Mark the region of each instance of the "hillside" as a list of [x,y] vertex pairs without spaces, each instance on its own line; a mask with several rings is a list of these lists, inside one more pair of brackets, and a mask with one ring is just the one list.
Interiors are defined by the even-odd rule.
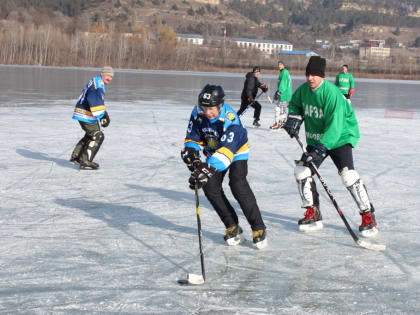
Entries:
[[[0,18],[7,19],[13,17],[24,24],[29,17],[40,15],[48,18],[39,19],[40,23],[57,18],[57,11],[62,13],[63,17],[76,20],[74,27],[86,30],[95,25],[110,25],[115,31],[130,32],[134,26],[141,26],[153,33],[159,25],[169,25],[176,33],[187,33],[215,35],[222,35],[225,25],[229,36],[290,40],[295,45],[307,45],[313,43],[313,37],[327,37],[333,40],[351,36],[355,33],[360,34],[367,26],[379,26],[387,32],[393,30],[398,41],[410,46],[409,39],[399,39],[400,29],[411,30],[420,28],[420,0],[358,0],[354,1],[336,0],[318,0],[312,1],[300,0],[141,0],[3,0],[0,4]],[[411,36],[405,36],[413,40]]]

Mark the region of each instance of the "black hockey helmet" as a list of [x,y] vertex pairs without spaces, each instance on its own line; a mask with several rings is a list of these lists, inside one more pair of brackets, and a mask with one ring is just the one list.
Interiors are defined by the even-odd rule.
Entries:
[[199,95],[198,100],[198,104],[201,106],[208,107],[212,107],[216,106],[220,107],[224,103],[224,99],[225,95],[223,88],[219,85],[215,85],[207,84],[202,90]]
[[260,72],[260,68],[261,67],[255,66],[252,71],[253,73]]

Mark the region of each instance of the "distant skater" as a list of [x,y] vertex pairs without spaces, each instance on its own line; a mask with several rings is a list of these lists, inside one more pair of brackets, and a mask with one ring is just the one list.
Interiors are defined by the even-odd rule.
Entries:
[[335,84],[340,90],[345,97],[349,100],[354,93],[354,80],[353,75],[349,72],[348,71],[348,65],[344,64],[342,67],[342,71],[336,76]]
[[246,74],[246,78],[242,92],[241,97],[241,105],[239,110],[237,113],[239,117],[244,113],[248,106],[254,107],[254,116],[253,126],[258,127],[260,126],[259,119],[260,121],[261,108],[261,104],[255,100],[259,87],[264,93],[268,91],[267,85],[260,82],[258,78],[260,74],[260,67],[254,67],[252,71]]
[[292,96],[292,83],[289,72],[282,61],[279,61],[278,64],[279,72],[277,89],[275,93],[273,98],[276,103],[275,112],[275,119],[274,123],[270,127],[270,129],[279,129],[283,126],[287,119],[287,108]]
[[100,148],[104,140],[104,133],[100,130],[99,121],[102,127],[106,127],[110,124],[110,119],[105,107],[104,100],[106,86],[112,81],[114,74],[113,68],[106,66],[102,69],[101,74],[91,79],[83,90],[77,102],[72,118],[78,121],[85,134],[83,138],[78,142],[72,153],[70,161],[80,164],[80,169],[90,169],[94,170],[99,168],[99,164],[92,162]]

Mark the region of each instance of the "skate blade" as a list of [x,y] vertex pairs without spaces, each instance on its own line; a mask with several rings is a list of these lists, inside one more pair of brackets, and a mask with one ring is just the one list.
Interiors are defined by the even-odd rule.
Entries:
[[323,225],[322,221],[316,221],[316,222],[309,224],[303,224],[299,225],[299,230],[304,232],[308,232],[317,231],[323,229]]
[[268,243],[267,244],[267,239],[263,239],[265,240],[255,243],[254,242],[254,246],[258,249],[263,249],[267,247]]
[[367,230],[361,231],[360,233],[363,237],[368,238],[373,238],[377,236],[378,234],[378,230],[375,226],[374,228]]
[[79,169],[82,170],[97,170],[99,169],[99,165],[98,167],[84,166],[79,164]]
[[178,280],[178,283],[181,285],[197,285],[204,284],[205,281],[202,275],[192,274],[191,273],[187,275],[187,279],[182,279]]
[[242,240],[241,236],[240,235],[235,237],[234,237],[226,240],[227,245],[232,246],[236,246],[240,244]]

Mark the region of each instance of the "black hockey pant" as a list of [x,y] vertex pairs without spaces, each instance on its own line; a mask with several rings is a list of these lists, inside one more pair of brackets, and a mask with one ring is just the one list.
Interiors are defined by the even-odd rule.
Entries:
[[[342,146],[335,149],[329,150],[327,151],[327,155],[326,157],[330,156],[333,162],[337,168],[340,173],[344,168],[348,168],[349,170],[353,170],[354,168],[353,158],[352,151],[352,147],[350,144],[346,144]],[[313,147],[311,146],[307,146],[306,150],[309,152]],[[321,164],[325,159],[324,157],[324,160],[316,166],[319,168]],[[304,154],[302,154],[301,161],[304,157]]]
[[242,99],[240,108],[238,112],[237,111],[238,116],[240,116],[244,113],[248,106],[250,106],[254,108],[254,119],[258,121],[260,120],[261,108],[262,108],[260,103],[256,101],[255,102],[253,101],[250,102],[247,100]]
[[94,123],[93,124],[79,121],[79,123],[81,127],[85,133],[84,137],[80,139],[73,151],[72,156],[80,158],[82,160],[88,160],[87,153],[85,153],[86,149],[86,147],[91,140],[93,139],[95,134],[99,131],[100,131],[99,125]]
[[[246,159],[232,163],[229,169],[229,185],[233,195],[239,204],[245,216],[253,231],[265,229],[266,228],[263,221],[254,195],[246,178],[248,169],[247,163]],[[238,217],[235,211],[227,199],[223,190],[222,183],[227,171],[228,170],[216,173],[203,188],[205,195],[219,216],[226,228],[230,227],[234,225],[238,225]]]

